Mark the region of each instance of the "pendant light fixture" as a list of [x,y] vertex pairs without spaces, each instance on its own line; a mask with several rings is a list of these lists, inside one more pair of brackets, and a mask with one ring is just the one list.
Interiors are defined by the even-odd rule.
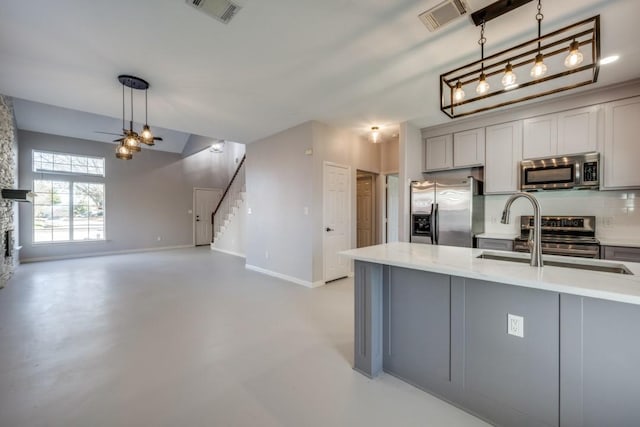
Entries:
[[[440,89],[441,111],[451,118],[462,117],[557,93],[574,89],[597,82],[600,67],[600,15],[579,21],[542,35],[542,24],[543,18],[541,0],[534,2],[530,0],[498,0],[493,3],[471,14],[472,22],[480,28],[480,38],[481,58],[456,68],[440,75]],[[537,37],[524,42],[517,42],[513,46],[487,56],[484,52],[486,42],[485,31],[487,22],[527,4],[538,9],[535,15],[537,30]],[[474,94],[464,90],[473,85],[477,86]],[[490,86],[489,82],[496,82],[495,87]]]
[[379,128],[378,126],[375,126],[371,127],[371,138],[373,143],[377,143],[379,139],[380,134],[379,132]]
[[485,25],[484,20],[481,25],[481,34],[478,43],[481,47],[481,72],[476,90],[478,95],[483,95],[489,91],[490,86],[486,80],[486,76],[484,72],[484,45],[486,42],[486,38],[484,37]]
[[[149,86],[148,82],[138,77],[127,75],[121,75],[117,77],[122,86],[123,90],[122,101],[123,121],[121,138],[113,141],[119,143],[116,149],[116,158],[127,160],[132,159],[133,153],[141,151],[141,143],[150,146],[155,145],[156,140],[162,141],[162,137],[154,137],[148,124],[147,93]],[[141,133],[139,135],[133,128],[134,113],[133,110],[133,89],[145,91],[145,124]],[[125,97],[125,87],[130,88],[130,112],[129,129],[125,127],[126,106]]]
[[579,66],[583,62],[584,58],[583,54],[579,51],[580,43],[574,39],[570,45],[570,52],[564,62],[564,65],[569,68],[573,68]]
[[537,11],[536,17],[538,29],[538,51],[535,59],[533,68],[531,70],[530,75],[535,79],[541,78],[545,75],[547,71],[547,67],[544,63],[544,57],[541,51],[541,23],[544,17],[541,11],[541,0],[538,0]]

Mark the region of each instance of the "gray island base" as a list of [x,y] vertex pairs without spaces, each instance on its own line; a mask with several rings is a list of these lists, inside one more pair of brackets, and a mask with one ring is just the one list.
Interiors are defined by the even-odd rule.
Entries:
[[[355,259],[355,340],[354,369],[370,377],[375,377],[384,371],[441,398],[495,425],[520,427],[533,426],[611,426],[632,427],[640,424],[640,305],[427,271],[425,265],[417,269],[359,260],[355,249],[346,254]],[[508,334],[508,314],[522,317],[521,336]]]

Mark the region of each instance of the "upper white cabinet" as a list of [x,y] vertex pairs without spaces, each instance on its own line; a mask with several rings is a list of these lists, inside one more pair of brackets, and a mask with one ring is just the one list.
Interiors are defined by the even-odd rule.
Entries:
[[598,106],[592,106],[566,111],[559,113],[536,117],[524,120],[523,125],[523,159],[573,154],[596,151],[597,147],[597,122]]
[[597,151],[597,126],[598,106],[592,106],[563,112],[558,114],[558,155],[582,153]]
[[424,164],[425,166],[424,171],[433,171],[453,168],[453,137],[450,133],[449,135],[445,135],[426,139],[424,144],[425,146],[424,152],[425,156]]
[[636,97],[605,104],[605,131],[604,148],[602,161],[604,182],[600,186],[606,189],[640,187],[640,169],[637,164],[640,157],[640,145],[638,141],[640,134],[640,97]]
[[482,128],[466,131],[453,134],[453,166],[457,168],[462,167],[480,166],[484,165],[485,157],[485,129]]
[[490,194],[511,193],[519,190],[519,163],[522,159],[522,121],[512,122],[486,127],[486,150],[484,176],[485,181],[484,186],[484,190],[485,194]]
[[484,128],[480,128],[467,131],[430,138],[426,139],[424,145],[424,171],[429,172],[457,168],[480,166],[484,166],[485,148],[485,137]]
[[553,114],[533,118],[525,119],[523,123],[523,144],[522,155],[524,159],[553,156],[557,154],[557,116]]

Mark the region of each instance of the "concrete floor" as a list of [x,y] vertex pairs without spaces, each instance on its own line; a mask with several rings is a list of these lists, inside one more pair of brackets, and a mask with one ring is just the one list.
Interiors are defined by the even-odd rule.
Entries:
[[344,280],[313,290],[243,269],[245,260],[205,249],[199,248],[37,263],[22,265],[6,288],[0,291],[0,427],[77,426],[487,426],[482,421],[386,374],[372,381],[351,370],[353,351],[353,280]]

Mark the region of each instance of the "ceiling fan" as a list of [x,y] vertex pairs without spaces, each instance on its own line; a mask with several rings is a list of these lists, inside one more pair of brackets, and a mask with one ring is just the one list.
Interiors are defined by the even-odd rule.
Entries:
[[[96,132],[111,135],[115,135],[121,137],[112,141],[119,143],[116,152],[116,158],[128,160],[132,158],[133,152],[141,152],[141,143],[149,146],[155,145],[155,141],[162,141],[163,137],[158,137],[153,135],[148,124],[147,107],[147,91],[149,87],[149,83],[142,79],[134,76],[126,75],[119,75],[118,79],[123,88],[123,118],[122,133],[100,132]],[[142,130],[139,134],[133,129],[133,89],[145,91],[145,123]],[[130,88],[130,110],[131,114],[129,122],[129,128],[125,128],[125,86]]]

